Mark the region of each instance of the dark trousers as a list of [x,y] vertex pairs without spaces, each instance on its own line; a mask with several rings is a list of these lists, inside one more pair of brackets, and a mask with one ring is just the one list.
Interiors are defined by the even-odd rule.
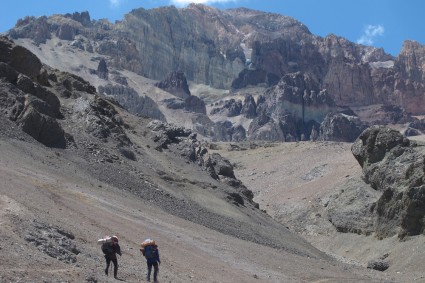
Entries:
[[113,262],[114,266],[114,277],[117,277],[118,266],[118,262],[116,258],[115,259],[111,259],[107,257],[105,257],[106,261],[106,265],[105,274],[108,275],[108,271],[111,261]]
[[157,282],[157,277],[159,269],[158,262],[154,262],[156,263],[147,263],[147,270],[148,268],[147,276],[147,280],[150,280],[151,270],[152,272],[152,265],[154,268],[154,274],[153,276],[154,282]]

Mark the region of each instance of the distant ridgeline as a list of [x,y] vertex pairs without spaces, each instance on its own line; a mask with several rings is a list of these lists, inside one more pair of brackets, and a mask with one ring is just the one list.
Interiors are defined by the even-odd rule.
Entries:
[[[107,69],[103,60],[99,75],[105,80],[115,70],[127,70],[154,80],[164,80],[176,71],[182,72],[189,82],[213,87],[244,95],[244,89],[256,86],[264,89],[250,98],[224,103],[228,99],[222,98],[222,104],[213,105],[210,113],[204,113],[202,102],[190,100],[188,108],[181,100],[168,101],[169,107],[191,111],[195,108],[194,130],[212,139],[235,141],[240,139],[289,141],[304,140],[328,140],[353,141],[366,126],[375,123],[419,123],[411,115],[424,115],[425,95],[424,79],[425,47],[415,42],[406,41],[399,55],[394,57],[377,48],[357,44],[332,34],[323,38],[312,34],[305,25],[290,17],[241,8],[226,10],[220,10],[199,4],[192,4],[185,8],[165,7],[148,10],[136,9],[125,15],[124,20],[111,23],[106,20],[91,20],[88,12],[42,17],[27,17],[18,21],[16,26],[7,33],[12,39],[29,38],[39,45],[53,38],[58,38],[78,50],[88,52],[107,59]],[[359,108],[372,105],[382,105],[377,119],[370,121],[359,120]],[[229,123],[223,123],[223,119],[215,119],[213,115],[225,115]],[[239,119],[229,119],[244,116],[250,123],[241,123]],[[119,84],[126,83],[125,79],[121,78],[114,81]],[[157,118],[162,116],[155,112]]]

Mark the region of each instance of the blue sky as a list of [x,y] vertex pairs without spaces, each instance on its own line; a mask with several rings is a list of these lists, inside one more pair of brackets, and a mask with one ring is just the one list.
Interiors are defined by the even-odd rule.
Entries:
[[425,45],[425,30],[421,21],[425,8],[425,0],[190,0],[57,0],[8,0],[2,2],[0,16],[0,32],[4,32],[13,27],[17,20],[25,16],[37,16],[88,11],[93,19],[107,18],[113,22],[122,19],[124,14],[136,8],[142,7],[146,9],[162,6],[171,5],[183,7],[189,2],[203,3],[222,9],[226,8],[243,7],[264,11],[273,12],[293,17],[303,23],[316,35],[325,36],[331,33],[344,37],[351,41],[383,48],[388,53],[395,55],[399,53],[404,40],[415,40]]

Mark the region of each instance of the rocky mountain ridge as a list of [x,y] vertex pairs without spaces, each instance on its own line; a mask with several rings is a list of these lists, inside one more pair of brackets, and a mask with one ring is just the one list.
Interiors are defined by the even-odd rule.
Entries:
[[[321,139],[333,140],[331,135],[320,135],[320,128],[328,127],[326,123],[321,125],[328,113],[343,111],[350,107],[352,119],[362,119],[361,108],[381,105],[398,107],[410,115],[424,115],[424,86],[422,64],[423,46],[415,42],[406,41],[400,54],[394,58],[380,49],[356,44],[332,34],[323,38],[312,34],[305,25],[290,17],[246,9],[220,10],[199,4],[191,4],[186,8],[164,7],[148,10],[136,9],[125,15],[124,20],[111,23],[106,20],[92,20],[87,12],[36,18],[28,17],[18,21],[16,27],[9,31],[9,36],[14,39],[29,39],[41,47],[48,41],[55,40],[56,46],[40,51],[55,53],[65,45],[72,47],[72,52],[93,54],[91,59],[102,64],[102,69],[111,69],[112,88],[128,87],[124,70],[158,81],[164,80],[176,72],[182,72],[189,83],[206,85],[218,89],[226,89],[230,97],[226,98],[221,97],[203,103],[217,103],[221,100],[235,99],[240,94],[242,103],[252,87],[264,87],[252,97],[263,96],[266,100],[287,88],[306,90],[296,92],[290,97],[286,94],[280,98],[277,109],[284,109],[291,118],[282,118],[280,113],[272,113],[275,108],[266,105],[260,106],[262,100],[256,101],[256,106],[267,111],[257,110],[263,122],[234,113],[235,119],[222,119],[219,111],[204,113],[196,94],[192,94],[188,109],[181,101],[173,99],[164,101],[157,100],[147,103],[145,108],[163,103],[172,109],[191,110],[206,116],[196,115],[184,125],[213,140],[227,140],[234,134],[222,134],[229,131],[238,133],[235,138],[250,140],[260,139],[285,141],[309,139],[314,126]],[[164,112],[143,110],[133,104],[146,102],[123,98],[134,103],[126,108],[157,119],[170,120]],[[328,103],[310,107],[312,98],[325,93]],[[356,132],[378,121],[362,121]],[[104,91],[108,84],[90,81]],[[301,73],[303,78],[293,81],[285,79]],[[353,142],[352,138],[339,133],[338,138]],[[121,91],[122,94],[134,96],[134,91]],[[132,88],[141,96],[144,89]],[[269,126],[262,127],[266,121],[271,121]],[[411,116],[409,122],[415,123],[416,119]],[[101,78],[106,79],[105,72],[101,72]],[[314,90],[309,89],[306,85],[314,85]],[[27,45],[34,53],[37,49]],[[146,94],[152,98],[153,94]]]

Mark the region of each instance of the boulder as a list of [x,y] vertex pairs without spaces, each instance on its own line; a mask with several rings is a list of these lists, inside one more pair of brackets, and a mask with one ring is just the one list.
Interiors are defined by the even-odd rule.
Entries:
[[374,219],[374,233],[379,238],[391,237],[396,234],[401,238],[422,234],[425,230],[425,157],[425,148],[410,141],[399,132],[384,126],[372,126],[364,131],[353,144],[352,149],[353,154],[362,168],[364,181],[381,194],[373,207]]
[[57,121],[57,120],[49,116],[43,114],[36,110],[37,106],[33,107],[30,103],[29,105],[18,119],[17,122],[24,132],[30,135],[35,139],[41,143],[49,147],[65,148],[66,146],[65,133],[61,126]]
[[334,113],[330,112],[325,118],[320,126],[319,140],[332,141],[353,142],[360,134],[364,129],[364,127],[361,123],[358,117],[346,115],[341,113]]

